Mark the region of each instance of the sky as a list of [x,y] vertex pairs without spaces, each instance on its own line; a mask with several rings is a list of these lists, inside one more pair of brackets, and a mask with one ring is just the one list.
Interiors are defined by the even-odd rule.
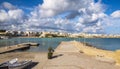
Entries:
[[17,31],[45,31],[60,32],[79,33],[86,33],[105,34],[120,34],[120,0],[0,0],[0,29],[3,29]]

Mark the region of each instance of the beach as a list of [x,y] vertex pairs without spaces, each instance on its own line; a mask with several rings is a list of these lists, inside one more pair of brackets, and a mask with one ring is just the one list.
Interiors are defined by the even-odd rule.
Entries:
[[1,63],[8,60],[15,58],[17,58],[21,61],[22,60],[31,60],[33,61],[33,65],[29,66],[29,69],[57,69],[55,68],[60,69],[120,69],[119,62],[119,56],[116,55],[119,55],[119,51],[114,52],[112,51],[108,51],[95,48],[87,46],[84,46],[86,45],[80,42],[74,41],[70,41],[68,42],[61,42],[57,48],[56,48],[52,59],[47,59],[47,52],[15,52],[0,54],[0,63]]

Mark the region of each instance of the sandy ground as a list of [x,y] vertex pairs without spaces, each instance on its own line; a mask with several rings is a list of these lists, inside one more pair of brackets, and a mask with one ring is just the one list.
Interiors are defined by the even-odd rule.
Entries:
[[[115,63],[116,65],[120,65],[120,50],[112,51],[105,50],[94,48],[96,47],[91,47],[83,44],[83,43],[75,41],[71,41],[70,43],[76,44],[74,46],[78,48],[80,52],[84,52],[82,53],[93,56],[97,58],[98,59],[104,61],[102,60],[109,62]],[[63,43],[64,43],[64,42],[63,41]]]
[[43,69],[120,69],[120,67],[115,65],[116,64],[110,64],[112,63],[97,60],[93,57],[85,55],[85,54],[78,53],[72,52],[74,53],[65,53],[61,52],[63,53],[55,53],[54,56],[58,56],[48,61],[46,65],[45,65]]
[[12,53],[0,54],[0,63],[7,61],[12,59],[17,58],[21,61],[24,60],[32,60],[33,61],[32,65],[29,66],[28,69],[42,69],[45,64],[47,61],[47,53],[43,53],[35,52],[34,53],[30,52],[10,52]]

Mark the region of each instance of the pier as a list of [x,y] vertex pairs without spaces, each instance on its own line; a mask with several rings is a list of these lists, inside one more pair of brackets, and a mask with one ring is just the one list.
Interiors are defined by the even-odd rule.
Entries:
[[[80,53],[80,49],[85,49],[86,51],[86,47],[88,49],[92,48],[91,47],[83,46],[83,43],[80,43],[75,41],[72,41],[68,42],[61,42],[59,46],[55,49],[55,51],[53,55],[53,58],[47,61],[45,65],[44,64],[43,69],[119,69],[119,68],[117,65],[116,67],[114,63],[111,63],[111,61],[107,61],[108,59],[106,60],[105,58],[105,61],[103,61],[96,59],[97,57],[92,56],[85,54],[85,51],[81,52]],[[104,59],[104,56],[103,58],[99,57],[100,59]],[[94,50],[93,48],[90,50]]]
[[29,43],[22,43],[17,45],[24,45],[35,46],[39,46],[39,44],[37,43],[27,42]]
[[36,43],[20,43],[22,44],[12,45],[14,46],[9,46],[1,47],[0,50],[0,54],[9,52],[17,50],[27,49],[31,47],[29,46],[38,46],[40,44]]

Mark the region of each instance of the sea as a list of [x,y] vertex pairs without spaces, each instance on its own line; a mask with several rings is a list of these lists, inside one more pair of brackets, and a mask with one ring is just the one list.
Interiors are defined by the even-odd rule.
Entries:
[[93,46],[94,47],[101,49],[114,51],[120,49],[120,38],[12,38],[8,39],[0,39],[0,47],[9,46],[10,46],[22,43],[32,42],[39,43],[39,46],[35,47],[29,47],[31,48],[25,51],[36,52],[47,52],[49,47],[51,47],[55,49],[62,41],[71,41],[75,40],[80,42],[84,42],[89,44]]

